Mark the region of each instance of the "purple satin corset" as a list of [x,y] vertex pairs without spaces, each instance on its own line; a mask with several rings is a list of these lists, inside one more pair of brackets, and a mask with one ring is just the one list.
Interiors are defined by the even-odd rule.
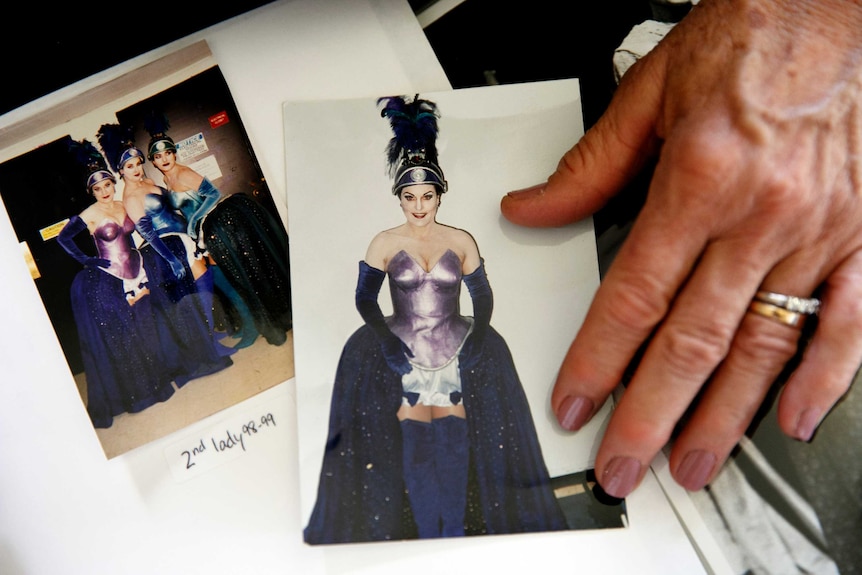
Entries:
[[135,229],[134,224],[127,215],[122,226],[111,219],[105,219],[93,230],[93,237],[99,257],[109,260],[111,264],[105,271],[116,277],[124,279],[134,279],[138,277],[141,266],[141,255],[134,247],[131,238],[131,234]]
[[460,259],[452,250],[448,250],[428,273],[412,256],[402,250],[391,259],[388,265],[389,282],[394,314],[387,319],[388,326],[410,348],[414,355],[411,361],[421,366],[431,368],[441,367],[450,361],[458,351],[469,330],[470,321],[459,314],[459,303],[462,275]]

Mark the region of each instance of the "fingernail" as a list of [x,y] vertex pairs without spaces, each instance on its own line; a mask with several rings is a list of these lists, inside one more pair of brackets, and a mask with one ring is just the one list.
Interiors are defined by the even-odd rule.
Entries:
[[546,182],[524,189],[512,191],[507,194],[510,197],[514,199],[527,199],[543,195],[545,190]]
[[569,431],[577,431],[585,424],[594,411],[594,405],[593,401],[587,398],[578,396],[568,396],[562,403],[557,411],[557,417],[560,424],[563,428]]
[[616,457],[610,461],[603,472],[601,484],[605,492],[610,495],[617,498],[624,498],[635,488],[641,472],[641,465],[639,461],[630,457]]
[[697,491],[705,486],[714,469],[717,459],[713,453],[702,450],[695,450],[686,454],[679,466],[676,474],[677,482],[686,489],[692,491]]
[[795,433],[797,439],[801,441],[808,442],[812,439],[814,433],[819,425],[821,417],[821,411],[816,408],[806,408],[800,415],[797,422]]

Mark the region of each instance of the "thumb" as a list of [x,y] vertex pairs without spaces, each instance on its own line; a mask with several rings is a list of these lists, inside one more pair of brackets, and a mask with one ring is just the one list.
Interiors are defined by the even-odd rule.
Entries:
[[658,143],[655,128],[661,108],[664,79],[664,64],[662,55],[653,50],[628,70],[619,85],[607,109],[592,128],[562,157],[555,171],[546,182],[526,189],[508,193],[501,201],[501,211],[504,217],[515,224],[532,227],[551,227],[569,224],[592,214],[600,208],[633,178],[657,149]]

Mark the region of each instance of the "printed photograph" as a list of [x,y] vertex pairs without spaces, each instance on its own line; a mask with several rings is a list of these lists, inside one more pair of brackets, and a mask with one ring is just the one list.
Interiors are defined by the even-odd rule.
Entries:
[[57,137],[0,164],[0,195],[70,370],[70,385],[76,385],[83,405],[108,459],[164,436],[293,377],[292,318],[287,231],[262,174],[225,80],[215,64],[179,82],[129,103],[125,97],[70,124],[76,132]]
[[505,192],[539,182],[551,172],[567,143],[583,132],[577,80],[338,101],[284,103],[287,178],[296,330],[296,376],[304,540],[311,545],[626,527],[625,502],[598,493],[592,468],[595,446],[612,405],[605,406],[589,427],[575,435],[561,432],[547,406],[555,372],[599,282],[592,222],[528,234],[504,222],[499,213],[499,199]]

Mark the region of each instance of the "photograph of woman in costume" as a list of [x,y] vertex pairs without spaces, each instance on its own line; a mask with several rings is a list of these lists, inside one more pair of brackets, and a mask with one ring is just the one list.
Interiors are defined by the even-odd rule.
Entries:
[[[448,187],[437,157],[437,104],[420,98],[388,97],[378,103],[394,134],[385,152],[394,181],[392,190],[403,212],[404,222],[373,237],[360,266],[354,301],[364,324],[347,339],[337,367],[316,501],[303,535],[312,544],[527,532],[566,529],[565,518],[555,498],[526,397],[507,344],[491,324],[493,294],[477,244],[469,232],[438,222],[437,215]],[[385,317],[377,299],[388,275],[393,314]],[[460,314],[461,281],[466,285],[474,315]]]
[[286,340],[286,334],[292,328],[287,236],[280,224],[257,200],[242,192],[223,194],[210,180],[187,165],[177,161],[177,146],[168,134],[169,122],[163,114],[153,113],[144,120],[151,138],[148,147],[148,158],[162,174],[172,208],[184,216],[187,226],[186,233],[196,241],[198,248],[209,259],[216,286],[238,313],[241,322],[236,349],[250,346],[261,334],[270,345],[281,346]]
[[168,364],[173,368],[177,385],[181,387],[191,380],[218,372],[232,365],[231,354],[236,350],[218,343],[213,320],[214,292],[212,274],[203,260],[196,258],[194,244],[186,234],[186,222],[174,212],[168,201],[167,192],[144,175],[143,166],[145,159],[144,152],[135,146],[128,129],[118,124],[103,124],[98,133],[99,144],[112,161],[123,182],[123,204],[136,229],[144,241],[140,249],[149,279],[161,335],[159,344]]
[[[75,391],[70,407],[92,424],[107,459],[152,442],[283,383],[294,376],[293,332],[280,333],[280,346],[269,345],[250,321],[239,321],[238,304],[229,300],[222,272],[204,247],[188,234],[199,231],[172,202],[162,174],[147,157],[146,141],[145,118],[151,109],[166,110],[194,148],[178,155],[181,162],[207,152],[190,166],[207,176],[223,195],[245,193],[265,207],[287,236],[277,202],[272,196],[229,89],[218,67],[212,62],[205,70],[187,69],[179,82],[174,74],[157,80],[144,68],[129,73],[102,95],[118,98],[94,109],[77,98],[56,117],[72,115],[59,138],[51,130],[47,141],[19,150],[0,164],[0,193],[33,283],[52,328]],[[230,229],[230,218],[218,218],[223,235],[247,233],[247,226]],[[80,173],[94,157],[103,166]],[[290,309],[289,286],[282,293],[283,307]],[[38,194],[32,192],[34,175],[40,181]],[[145,78],[148,88],[143,92],[138,81]],[[285,263],[288,257],[286,245],[280,255]],[[259,273],[248,266],[243,269],[250,274]],[[84,186],[87,177],[94,174],[94,180]],[[104,210],[116,226],[101,215]],[[70,141],[78,147],[70,153]]]
[[[112,425],[114,416],[124,413],[135,413],[171,397],[174,392],[172,385],[173,373],[166,367],[160,351],[157,328],[142,256],[134,246],[131,236],[134,226],[121,202],[115,199],[116,178],[95,146],[86,140],[79,142],[70,140],[71,151],[86,170],[86,190],[95,201],[78,215],[72,216],[57,236],[57,241],[68,254],[84,267],[74,278],[71,287],[71,300],[87,381],[87,411],[95,428],[106,428]],[[76,243],[76,236],[87,230],[95,247],[96,256],[87,255]]]

